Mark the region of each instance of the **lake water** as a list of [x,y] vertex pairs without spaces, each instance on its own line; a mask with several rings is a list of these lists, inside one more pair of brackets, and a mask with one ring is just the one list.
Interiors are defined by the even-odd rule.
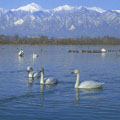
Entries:
[[[68,50],[73,49],[77,50],[86,49],[99,49],[103,48],[109,49],[116,50],[120,48],[120,46],[41,46],[33,45],[35,46],[23,45],[0,45],[0,120],[33,120],[81,120],[120,120],[120,53],[113,52],[104,54],[98,53],[68,53]],[[59,83],[54,86],[40,86],[39,79],[32,80],[28,78],[28,74],[26,70],[27,66],[31,66],[37,71],[39,71],[41,67],[44,67],[46,77],[54,77],[58,79]],[[91,80],[105,83],[103,89],[93,90],[89,90],[75,89],[74,86],[76,79],[76,75],[71,74],[73,69],[78,69],[80,72],[80,81]],[[18,51],[22,48],[24,51],[24,58],[18,58]],[[36,59],[32,59],[32,53],[34,51],[40,56]]]

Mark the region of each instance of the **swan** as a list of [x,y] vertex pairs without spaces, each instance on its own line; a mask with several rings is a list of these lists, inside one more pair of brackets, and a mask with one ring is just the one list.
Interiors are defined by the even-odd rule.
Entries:
[[33,52],[33,59],[38,57],[38,54],[37,54]]
[[28,73],[28,77],[31,78],[36,78],[40,77],[40,71],[38,72],[33,71],[33,68],[29,66],[27,68]]
[[103,88],[101,87],[105,84],[103,83],[92,81],[88,81],[82,82],[79,86],[79,79],[80,75],[78,70],[75,70],[71,73],[76,74],[77,74],[77,79],[75,84],[75,88],[79,88],[88,89],[92,89]]
[[51,85],[59,83],[58,82],[58,80],[54,78],[50,77],[51,78],[44,78],[44,68],[42,68],[40,69],[41,75],[40,84]]
[[20,57],[23,57],[24,53],[22,49],[21,49],[18,54]]
[[103,53],[107,52],[107,50],[103,48],[101,50],[102,54]]

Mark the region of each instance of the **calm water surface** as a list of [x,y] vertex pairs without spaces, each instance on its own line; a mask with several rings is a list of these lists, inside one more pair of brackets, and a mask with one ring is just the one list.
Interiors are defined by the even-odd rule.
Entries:
[[[28,46],[4,45],[0,45],[0,120],[33,120],[68,120],[102,120],[120,120],[120,53],[108,53],[104,54],[98,53],[68,53],[68,50],[73,49],[77,50],[86,49],[100,49],[103,47],[107,49],[111,49],[115,50],[120,48],[120,46],[35,46]],[[52,86],[40,86],[39,79],[32,80],[28,78],[28,75],[26,70],[27,66],[31,66],[37,71],[39,71],[41,67],[45,67],[45,77],[54,77],[59,80],[59,84]],[[91,80],[105,83],[103,89],[95,90],[90,90],[74,89],[75,79],[76,81],[76,75],[72,75],[71,73],[73,69],[78,69],[80,72],[80,81]],[[25,54],[23,58],[19,58],[17,54],[21,48],[23,49]],[[32,59],[32,53],[33,51],[40,55],[37,59]]]

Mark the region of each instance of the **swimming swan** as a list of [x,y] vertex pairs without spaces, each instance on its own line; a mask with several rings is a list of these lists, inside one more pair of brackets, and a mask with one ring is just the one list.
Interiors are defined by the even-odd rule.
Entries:
[[33,52],[33,59],[37,58],[38,56],[39,55]]
[[21,49],[18,54],[20,57],[23,57],[24,53],[22,49]]
[[51,85],[59,83],[58,82],[58,80],[51,77],[49,78],[44,78],[44,68],[42,68],[40,69],[41,75],[40,84]]
[[107,50],[103,48],[101,50],[102,54],[103,53],[107,52]]
[[90,89],[94,89],[101,88],[104,84],[105,83],[101,83],[93,81],[88,81],[82,82],[79,86],[79,79],[80,75],[78,70],[75,70],[71,73],[76,74],[77,74],[77,79],[75,84],[75,88],[79,88]]
[[29,72],[28,77],[31,78],[36,78],[40,77],[40,71],[38,72],[33,71],[33,68],[29,66],[27,68],[28,74]]

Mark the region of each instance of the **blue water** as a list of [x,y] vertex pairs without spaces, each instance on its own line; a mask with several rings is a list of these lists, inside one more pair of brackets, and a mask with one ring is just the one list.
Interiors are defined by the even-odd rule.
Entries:
[[[25,45],[21,46],[15,45],[0,45],[0,120],[33,120],[38,120],[42,119],[47,120],[91,120],[120,120],[120,58],[120,53],[116,53],[114,52],[102,54],[100,53],[68,53],[68,50],[73,49],[77,50],[86,49],[99,49],[103,48],[109,49],[116,50],[120,48],[120,46],[39,46],[35,45],[33,46]],[[58,79],[59,83],[54,86],[41,86],[39,83],[39,79],[32,80],[28,78],[28,74],[26,70],[27,66],[31,66],[37,71],[39,71],[41,67],[44,67],[46,77],[54,77]],[[105,83],[103,89],[93,90],[89,90],[75,89],[74,86],[76,78],[76,75],[71,74],[73,69],[78,69],[80,72],[80,81],[92,80]],[[23,58],[19,58],[17,54],[21,48],[23,49],[25,54]],[[39,57],[35,59],[32,58],[32,53],[33,51],[37,53]]]

